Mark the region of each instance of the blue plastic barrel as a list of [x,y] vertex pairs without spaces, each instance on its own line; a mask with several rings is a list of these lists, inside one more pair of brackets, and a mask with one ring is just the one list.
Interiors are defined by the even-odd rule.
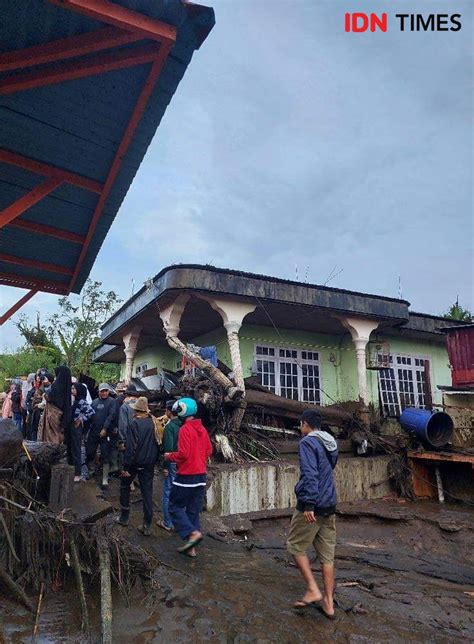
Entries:
[[400,423],[403,429],[420,441],[433,447],[441,448],[447,445],[451,441],[453,433],[453,422],[451,418],[447,413],[414,408],[406,408],[402,413],[400,417]]

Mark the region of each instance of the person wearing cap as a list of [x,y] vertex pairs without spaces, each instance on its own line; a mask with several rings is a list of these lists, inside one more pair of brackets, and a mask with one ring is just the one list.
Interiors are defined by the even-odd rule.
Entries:
[[134,412],[131,406],[135,403],[139,396],[138,392],[135,385],[132,383],[125,388],[124,397],[120,408],[118,424],[119,436],[119,441],[125,443],[128,429],[134,417]]
[[195,417],[197,413],[197,402],[191,398],[181,398],[174,404],[172,409],[184,422],[179,430],[177,451],[165,452],[164,457],[165,461],[177,464],[177,470],[176,477],[172,485],[169,508],[172,521],[176,530],[185,543],[178,551],[192,557],[196,555],[195,548],[202,540],[203,536],[200,529],[199,515],[202,508],[205,494],[207,462],[212,453],[212,445],[207,431],[200,420]]
[[[336,491],[333,472],[338,458],[337,444],[333,436],[327,432],[321,430],[321,414],[316,410],[305,410],[300,419],[300,429],[302,436],[299,447],[300,478],[294,489],[298,504],[292,518],[287,541],[287,550],[293,557],[306,585],[306,591],[303,597],[292,606],[297,609],[315,606],[329,619],[334,620],[335,616],[333,599],[334,587],[334,557],[336,541],[335,515],[336,509]],[[324,593],[320,591],[313,574],[307,552],[312,544],[321,565],[324,588]]]
[[92,407],[95,413],[92,417],[89,432],[86,443],[86,462],[88,466],[90,475],[94,473],[94,464],[98,447],[100,446],[101,457],[102,461],[102,489],[107,489],[108,485],[108,477],[110,466],[110,458],[114,437],[116,404],[114,399],[110,397],[110,386],[106,383],[101,383],[98,388],[98,398],[92,402]]
[[[164,460],[163,467],[163,483],[162,504],[163,520],[158,520],[157,525],[170,533],[174,528],[169,509],[169,500],[172,486],[176,476],[176,463],[174,463]],[[176,402],[175,400],[170,400],[166,402],[166,409],[165,414],[168,421],[165,425],[163,436],[163,451],[166,453],[175,452],[178,447],[178,434],[182,424],[182,421],[177,412],[172,409]]]
[[159,448],[155,432],[155,424],[151,415],[146,397],[140,397],[130,405],[134,415],[131,423],[127,430],[123,469],[121,474],[120,495],[121,512],[116,522],[124,526],[128,525],[130,510],[130,490],[135,477],[138,477],[143,503],[143,524],[137,529],[145,536],[150,536],[153,516],[153,499],[152,501],[154,469],[158,459]]

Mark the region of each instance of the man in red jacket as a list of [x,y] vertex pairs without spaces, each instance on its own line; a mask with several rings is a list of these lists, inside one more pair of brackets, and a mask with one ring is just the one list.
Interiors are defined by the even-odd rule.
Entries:
[[192,557],[196,556],[195,548],[201,541],[203,536],[200,530],[199,516],[203,503],[206,485],[206,463],[212,452],[212,445],[207,431],[199,419],[194,418],[197,412],[197,404],[195,400],[190,398],[182,398],[173,405],[173,410],[184,422],[179,431],[177,451],[165,453],[164,460],[177,463],[177,472],[171,491],[169,509],[175,529],[186,543],[178,551]]

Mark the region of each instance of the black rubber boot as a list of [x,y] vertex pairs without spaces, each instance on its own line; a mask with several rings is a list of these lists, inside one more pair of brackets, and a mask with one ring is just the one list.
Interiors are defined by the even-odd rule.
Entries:
[[142,535],[146,536],[150,536],[151,534],[151,525],[146,523],[143,523],[143,525],[139,527],[138,526],[138,530]]
[[119,517],[116,518],[116,523],[117,523],[123,526],[128,526],[129,522],[129,517],[130,509],[128,508],[121,508],[121,512]]

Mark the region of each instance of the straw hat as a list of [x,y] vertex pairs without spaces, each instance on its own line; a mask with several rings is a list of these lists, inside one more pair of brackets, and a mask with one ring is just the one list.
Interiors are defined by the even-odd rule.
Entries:
[[150,412],[148,405],[148,401],[146,397],[143,396],[138,398],[136,402],[134,404],[130,404],[130,406],[133,410],[141,412],[148,413]]

